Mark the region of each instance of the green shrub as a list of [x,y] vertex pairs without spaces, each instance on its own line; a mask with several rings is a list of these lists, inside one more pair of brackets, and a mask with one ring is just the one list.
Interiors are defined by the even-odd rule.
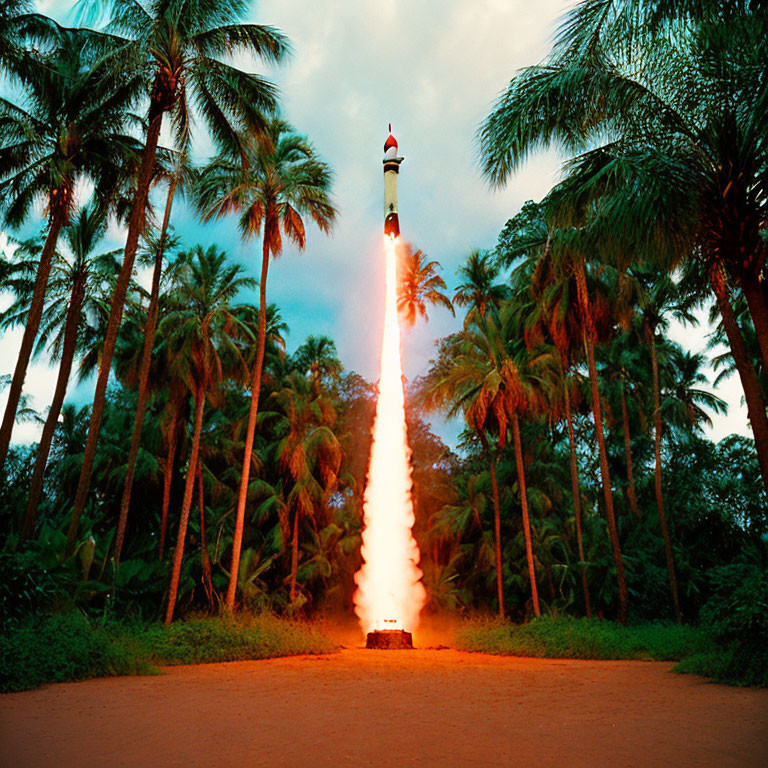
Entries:
[[29,621],[0,638],[0,688],[3,692],[26,690],[46,683],[69,681],[101,676],[158,673],[158,665],[166,665],[258,659],[289,655],[327,653],[335,649],[335,645],[316,628],[306,623],[294,622],[267,615],[192,619],[165,627],[158,624],[112,622],[103,624],[90,620],[77,611]]
[[723,681],[726,675],[726,671],[730,661],[731,654],[720,649],[695,654],[681,660],[674,666],[672,671],[679,673],[690,674],[695,674],[714,679],[719,681]]
[[195,618],[165,626],[151,625],[142,629],[139,639],[148,654],[162,663],[167,665],[260,659],[280,656],[331,652],[336,647],[320,631],[308,624],[284,620],[267,614],[259,616],[225,616],[218,618]]
[[521,626],[499,621],[476,620],[465,623],[456,633],[456,646],[462,650],[498,654],[548,658],[678,660],[696,653],[703,653],[712,650],[712,641],[703,631],[692,627],[667,624],[649,624],[627,627],[602,619],[541,617]]
[[96,676],[130,674],[151,671],[149,660],[140,655],[134,656],[119,638],[113,638],[105,628],[94,624],[81,614],[73,612],[68,614],[54,615],[43,620],[32,620],[0,639],[0,689],[7,692],[29,689],[45,683],[78,680]]
[[702,624],[709,628],[721,647],[720,658],[715,662],[701,658],[698,663],[703,666],[709,662],[715,673],[710,676],[730,683],[768,687],[768,550],[763,546],[746,549],[737,562],[714,569],[710,577],[712,596],[703,607],[700,616]]

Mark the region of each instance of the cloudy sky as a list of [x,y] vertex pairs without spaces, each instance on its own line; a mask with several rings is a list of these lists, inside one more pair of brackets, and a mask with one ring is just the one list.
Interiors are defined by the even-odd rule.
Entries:
[[[287,119],[300,131],[307,134],[335,172],[334,193],[341,216],[330,238],[311,230],[304,254],[290,249],[272,266],[268,285],[269,299],[279,305],[290,327],[289,348],[295,348],[309,334],[326,334],[335,339],[344,366],[376,379],[383,304],[382,201],[382,148],[390,121],[404,159],[399,178],[399,204],[402,235],[442,264],[448,288],[456,286],[456,269],[473,247],[492,247],[504,223],[528,199],[540,199],[557,179],[558,159],[553,151],[534,157],[503,191],[493,191],[482,181],[476,164],[475,130],[499,92],[518,68],[538,62],[546,55],[560,15],[571,3],[558,0],[421,0],[263,0],[255,6],[254,19],[278,27],[289,36],[295,51],[287,65],[266,72],[280,86]],[[183,206],[178,206],[173,223],[187,245],[216,243],[258,274],[259,243],[242,244],[232,220],[201,227]],[[434,341],[459,325],[446,310],[437,309],[404,338],[404,366],[409,379],[421,372],[432,354]],[[735,378],[718,391],[730,404],[729,417],[720,417],[710,435],[716,439],[735,431],[746,433],[746,412],[740,405],[740,388]],[[55,370],[40,362],[29,371],[26,388],[38,409],[46,408],[53,391]],[[20,331],[0,339],[0,374],[11,372],[21,337]],[[673,336],[692,350],[704,349],[706,329],[673,329]],[[71,0],[40,0],[40,9],[64,21]],[[34,439],[35,427],[23,424],[15,433],[19,439]],[[449,439],[456,430],[440,426],[439,431]],[[87,398],[87,388],[80,387],[73,396]]]

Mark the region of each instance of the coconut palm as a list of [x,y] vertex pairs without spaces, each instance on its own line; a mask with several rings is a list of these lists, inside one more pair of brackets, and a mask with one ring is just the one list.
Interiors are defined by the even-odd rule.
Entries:
[[[462,413],[469,427],[476,435],[489,462],[493,502],[496,556],[496,584],[500,615],[504,616],[500,501],[497,474],[498,453],[505,447],[508,427],[512,429],[527,555],[532,602],[535,615],[540,615],[531,542],[526,488],[518,417],[534,410],[535,391],[530,379],[521,370],[522,353],[516,361],[511,358],[507,348],[509,327],[496,311],[487,311],[461,333],[450,338],[450,344],[444,344],[440,355],[419,383],[416,401],[428,410],[443,409],[450,418]],[[488,432],[494,435],[498,449],[493,449]]]
[[397,249],[398,261],[398,279],[399,287],[397,301],[398,309],[407,325],[413,327],[418,316],[428,320],[427,304],[442,306],[455,314],[451,300],[443,292],[447,286],[438,272],[440,266],[437,261],[426,262],[426,255],[420,250],[414,251],[410,243],[398,241],[399,245]]
[[[634,466],[632,458],[632,444],[628,400],[628,394],[631,401],[639,403],[643,399],[638,394],[638,385],[647,381],[642,375],[647,365],[647,358],[635,333],[623,332],[617,335],[605,352],[603,363],[603,373],[607,381],[609,395],[619,396],[622,431],[624,443],[627,478],[626,496],[631,510],[637,519],[642,518],[637,499],[634,477]],[[615,424],[611,421],[608,428],[613,431]]]
[[169,173],[167,194],[161,228],[157,239],[148,232],[145,236],[148,248],[154,255],[154,264],[150,296],[143,333],[142,355],[138,375],[138,396],[132,437],[129,453],[115,541],[114,559],[116,571],[119,565],[133,486],[133,480],[149,393],[149,377],[151,360],[157,326],[160,289],[164,255],[167,247],[168,230],[173,202],[177,192],[183,193],[195,179],[194,169],[190,165],[185,154],[177,153]]
[[752,317],[764,366],[768,361],[768,298],[765,293],[766,245],[760,234],[768,212],[764,191],[768,145],[764,115],[768,106],[768,90],[754,85],[764,80],[768,20],[761,3],[684,3],[586,0],[567,14],[550,58],[542,65],[523,70],[513,79],[480,130],[484,171],[495,183],[503,183],[535,147],[555,142],[582,154],[569,163],[568,195],[577,206],[603,218],[613,228],[612,242],[624,241],[636,255],[669,270],[694,259],[701,262],[717,301],[744,390],[764,480],[768,485],[768,421],[754,368],[733,311],[730,294],[741,289]]
[[[714,327],[708,338],[707,349],[714,352],[712,359],[712,366],[717,375],[713,382],[713,387],[718,387],[721,382],[737,373],[733,355],[727,344],[727,336],[723,325],[723,321],[716,304],[710,307],[709,318],[709,324]],[[741,295],[737,295],[734,299],[734,318],[740,329],[750,358],[756,361],[756,370],[757,378],[761,391],[768,396],[768,370],[760,364],[756,334],[747,310],[746,303]]]
[[[245,241],[261,235],[262,248],[259,308],[267,307],[266,287],[270,256],[277,257],[283,252],[283,234],[302,250],[306,244],[305,218],[311,218],[322,232],[328,232],[335,218],[336,212],[329,195],[331,176],[329,167],[319,159],[312,145],[283,120],[275,119],[267,125],[264,139],[246,146],[244,158],[227,151],[216,156],[203,171],[197,189],[198,209],[204,220],[237,212],[239,216],[239,228]],[[248,488],[266,342],[266,312],[260,315],[257,352],[250,383],[251,400],[235,522],[231,569],[226,604],[231,610],[234,605]]]
[[170,373],[173,377],[183,381],[194,401],[194,419],[189,461],[174,558],[165,623],[170,623],[173,617],[183,556],[187,525],[197,474],[197,466],[206,400],[219,401],[219,384],[228,370],[244,367],[237,337],[247,332],[238,316],[234,301],[240,291],[254,287],[254,280],[243,276],[243,267],[227,262],[226,254],[212,246],[206,250],[197,245],[186,257],[184,274],[176,286],[177,308],[163,319],[159,331],[167,340]]
[[472,322],[477,314],[483,316],[490,305],[498,310],[501,304],[510,297],[510,290],[503,282],[499,282],[500,270],[492,255],[475,250],[471,251],[466,261],[458,270],[458,275],[461,281],[454,294],[453,303],[456,307],[468,307],[465,319],[466,323]]
[[681,622],[676,573],[671,538],[665,512],[662,488],[661,448],[662,432],[661,391],[659,375],[658,346],[657,334],[659,329],[666,328],[671,317],[689,324],[696,324],[695,316],[691,315],[688,298],[682,294],[678,286],[668,274],[652,274],[647,271],[635,268],[632,276],[640,289],[638,293],[640,320],[642,327],[642,335],[648,345],[651,360],[654,427],[655,481],[655,493],[662,535],[664,540],[671,600],[676,621]]
[[79,521],[87,497],[114,350],[140,237],[144,229],[144,212],[155,173],[158,143],[164,119],[169,118],[177,151],[188,152],[192,133],[192,104],[216,144],[230,148],[241,146],[241,135],[263,134],[267,114],[276,110],[275,88],[262,78],[224,62],[224,58],[237,54],[249,54],[269,62],[279,62],[287,53],[287,41],[277,30],[267,26],[242,23],[248,7],[239,0],[143,0],[81,0],[80,7],[84,19],[94,22],[106,13],[110,17],[106,29],[112,38],[123,42],[122,50],[143,77],[148,104],[146,121],[147,129],[138,170],[133,204],[129,220],[122,269],[115,286],[101,357],[88,438],[68,535],[70,550],[75,540]]
[[[44,476],[51,444],[65,398],[74,360],[78,351],[83,317],[94,297],[96,285],[105,277],[115,273],[119,250],[102,253],[96,253],[106,229],[106,218],[98,209],[84,207],[63,233],[70,254],[57,253],[54,258],[47,290],[44,318],[35,351],[39,355],[47,346],[51,359],[59,359],[59,367],[53,399],[46,418],[38,447],[25,516],[22,539],[28,539],[33,532],[38,504],[42,493]],[[34,289],[34,273],[41,246],[33,240],[22,243],[15,253],[16,258],[22,258],[15,271],[20,279],[10,279],[6,285],[16,293],[16,300],[0,319],[0,328],[23,323],[27,318]]]
[[702,353],[695,353],[682,349],[679,345],[667,343],[665,351],[665,360],[661,361],[663,383],[662,387],[661,408],[664,422],[670,425],[671,430],[682,430],[687,433],[703,431],[704,427],[711,428],[713,425],[710,413],[726,414],[728,409],[725,401],[713,393],[702,388],[710,384],[703,370],[708,362]]
[[[607,269],[602,265],[587,264],[585,250],[589,251],[590,241],[582,242],[582,233],[575,230],[558,230],[548,225],[546,217],[551,203],[548,199],[543,205],[529,202],[506,225],[499,242],[499,260],[509,267],[522,258],[512,276],[513,283],[524,288],[530,282],[531,301],[527,303],[519,297],[525,293],[522,289],[516,295],[518,303],[517,313],[525,316],[524,333],[528,344],[535,346],[550,339],[559,353],[563,384],[560,388],[568,427],[571,458],[571,477],[578,541],[581,537],[581,507],[571,409],[572,386],[567,382],[567,374],[581,346],[587,358],[593,412],[606,514],[619,587],[620,615],[625,617],[627,594],[623,563],[614,512],[597,372],[594,356],[596,342],[607,338],[613,332],[615,315],[609,293],[600,273]],[[583,541],[579,547],[585,605],[589,611],[589,599],[584,562]]]
[[262,420],[274,421],[278,440],[274,449],[281,472],[285,477],[285,505],[287,514],[293,513],[291,540],[291,566],[289,580],[289,598],[292,604],[296,602],[296,581],[298,569],[299,536],[302,517],[308,517],[314,521],[319,509],[337,483],[342,457],[341,446],[332,428],[336,418],[335,410],[325,393],[314,389],[312,383],[295,371],[288,376],[280,388],[271,394],[269,401],[274,411],[262,413]]
[[319,336],[309,335],[292,356],[292,366],[302,373],[308,374],[316,387],[320,385],[324,380],[337,380],[343,371],[343,367],[339,359],[335,342],[327,336]]
[[170,506],[172,482],[175,465],[185,433],[185,426],[188,416],[188,399],[185,385],[183,381],[177,378],[167,379],[167,402],[162,415],[161,428],[165,456],[161,464],[163,472],[163,489],[160,526],[158,540],[158,557],[161,561],[164,556]]
[[532,347],[551,342],[559,353],[559,384],[552,392],[558,400],[551,403],[552,413],[560,418],[565,414],[569,441],[571,486],[583,596],[587,617],[591,616],[591,604],[585,564],[582,524],[582,510],[572,409],[580,391],[574,364],[578,358],[583,341],[583,329],[577,306],[573,299],[575,292],[575,280],[557,271],[548,253],[549,233],[540,205],[528,200],[517,214],[508,221],[499,237],[497,249],[497,263],[508,268],[516,265],[510,278],[515,290],[512,294],[516,313],[522,320],[523,333],[527,346]]
[[48,221],[48,231],[39,259],[32,298],[0,432],[0,471],[7,454],[17,406],[42,315],[46,289],[59,235],[77,206],[76,193],[85,181],[93,184],[95,196],[103,207],[118,188],[135,156],[136,142],[124,133],[128,112],[135,99],[141,79],[120,71],[112,54],[97,55],[90,44],[88,34],[51,25],[47,39],[39,53],[25,55],[23,65],[24,77],[19,79],[18,97],[0,99],[0,206],[5,224],[14,228],[22,224],[36,201],[43,201]]
[[19,34],[34,5],[32,0],[6,0],[0,7],[0,65],[12,66],[23,58],[23,48],[19,40]]
[[602,410],[595,359],[595,344],[598,338],[599,296],[596,301],[590,297],[588,290],[587,272],[583,257],[578,249],[570,251],[570,262],[575,274],[576,290],[576,298],[583,324],[583,338],[587,358],[592,400],[592,407],[600,458],[600,467],[604,498],[614,560],[616,564],[620,606],[620,619],[623,624],[626,620],[626,614],[628,597],[614,508],[607,453],[603,427]]
[[[523,530],[531,590],[534,614],[540,616],[538,593],[536,582],[528,499],[523,452],[520,430],[520,418],[542,415],[547,409],[547,398],[551,396],[552,368],[552,358],[545,352],[530,352],[519,339],[513,346],[517,347],[516,352],[506,364],[507,409],[509,413],[515,451],[515,459],[522,512]],[[549,375],[543,371],[549,366]]]
[[[494,531],[496,586],[499,616],[504,616],[504,598],[502,564],[500,496],[497,475],[498,454],[496,443],[505,442],[507,421],[500,372],[502,360],[472,354],[472,350],[465,352],[465,340],[459,333],[441,340],[437,358],[431,361],[427,372],[417,383],[414,399],[416,405],[427,411],[444,411],[450,419],[462,413],[471,432],[482,447],[483,455],[489,466],[494,514]],[[496,433],[496,442],[489,440],[489,433]],[[497,322],[492,322],[488,329],[497,330]]]

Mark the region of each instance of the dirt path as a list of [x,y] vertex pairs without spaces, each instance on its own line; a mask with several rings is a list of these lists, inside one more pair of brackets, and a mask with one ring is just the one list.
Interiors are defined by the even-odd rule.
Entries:
[[446,650],[388,652],[354,649],[334,655],[170,668],[165,676],[99,679],[0,697],[0,765],[9,767],[172,766],[471,766],[733,766],[768,766],[768,691],[744,690],[710,684],[696,677],[669,674],[669,664],[638,662],[590,662],[489,657]]

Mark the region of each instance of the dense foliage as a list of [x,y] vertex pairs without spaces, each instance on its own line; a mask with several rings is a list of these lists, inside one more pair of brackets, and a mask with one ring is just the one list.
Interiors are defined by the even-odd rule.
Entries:
[[712,640],[700,629],[670,625],[645,625],[626,627],[610,622],[584,618],[579,619],[542,617],[524,625],[511,625],[497,621],[480,621],[468,622],[457,631],[456,642],[458,648],[469,651],[529,657],[552,658],[597,659],[603,660],[624,659],[675,661],[714,651]]
[[[288,45],[276,29],[243,22],[243,2],[83,2],[85,28],[69,31],[15,3],[0,29],[0,64],[19,86],[0,106],[0,206],[6,227],[30,232],[32,203],[44,202],[45,230],[11,242],[0,264],[0,288],[14,298],[0,325],[25,327],[0,436],[0,605],[10,653],[58,635],[73,640],[63,677],[135,668],[135,659],[201,659],[190,648],[217,644],[202,624],[185,623],[173,634],[109,634],[112,620],[154,620],[221,610],[273,611],[290,617],[351,610],[376,385],[343,367],[332,339],[313,335],[289,354],[284,340],[289,320],[267,300],[267,269],[287,238],[304,249],[310,220],[325,234],[335,221],[330,169],[282,116],[272,85],[227,63],[237,51],[279,61]],[[529,202],[506,223],[494,247],[469,254],[451,301],[436,263],[408,244],[401,255],[400,306],[405,326],[427,317],[427,304],[458,311],[461,328],[438,342],[434,359],[407,393],[417,537],[431,612],[498,613],[518,621],[543,616],[519,631],[500,624],[481,641],[510,651],[546,641],[549,654],[571,642],[600,657],[603,632],[653,658],[716,658],[697,631],[667,627],[635,636],[599,620],[701,622],[722,647],[717,677],[763,684],[768,633],[768,434],[767,149],[766,120],[767,13],[757,4],[584,1],[568,14],[549,60],[516,75],[479,132],[484,172],[502,185],[533,149],[553,142],[570,155],[562,180],[541,202]],[[726,406],[712,391],[708,352],[689,351],[672,339],[670,329],[696,322],[709,308],[717,376],[739,375],[753,435],[709,441],[704,430]],[[203,220],[234,215],[243,238],[261,240],[260,270],[236,263],[219,246],[185,241],[173,232],[173,200],[185,193]],[[36,414],[23,400],[23,377],[35,352],[59,363],[56,392],[47,415]],[[460,446],[453,452],[429,429],[429,414],[464,420]],[[93,403],[65,402],[74,371],[98,377]],[[13,424],[23,417],[44,422],[39,445],[11,443]],[[217,153],[202,166],[192,161],[197,125],[206,128]],[[238,658],[251,630],[233,623],[220,658]],[[127,225],[125,249],[104,246],[110,220]],[[51,678],[34,663],[13,687]],[[151,653],[133,657],[123,648],[151,635]],[[134,262],[152,267],[151,288],[144,288]],[[170,125],[171,147],[159,144],[163,124]],[[548,623],[545,616],[591,619]]]
[[94,622],[76,611],[28,621],[0,640],[0,691],[5,692],[34,688],[44,683],[70,681],[96,677],[141,674],[158,674],[160,665],[253,660],[291,655],[327,653],[334,650],[334,645],[316,628],[306,624],[268,616],[228,618],[195,618],[166,627],[138,623]]

